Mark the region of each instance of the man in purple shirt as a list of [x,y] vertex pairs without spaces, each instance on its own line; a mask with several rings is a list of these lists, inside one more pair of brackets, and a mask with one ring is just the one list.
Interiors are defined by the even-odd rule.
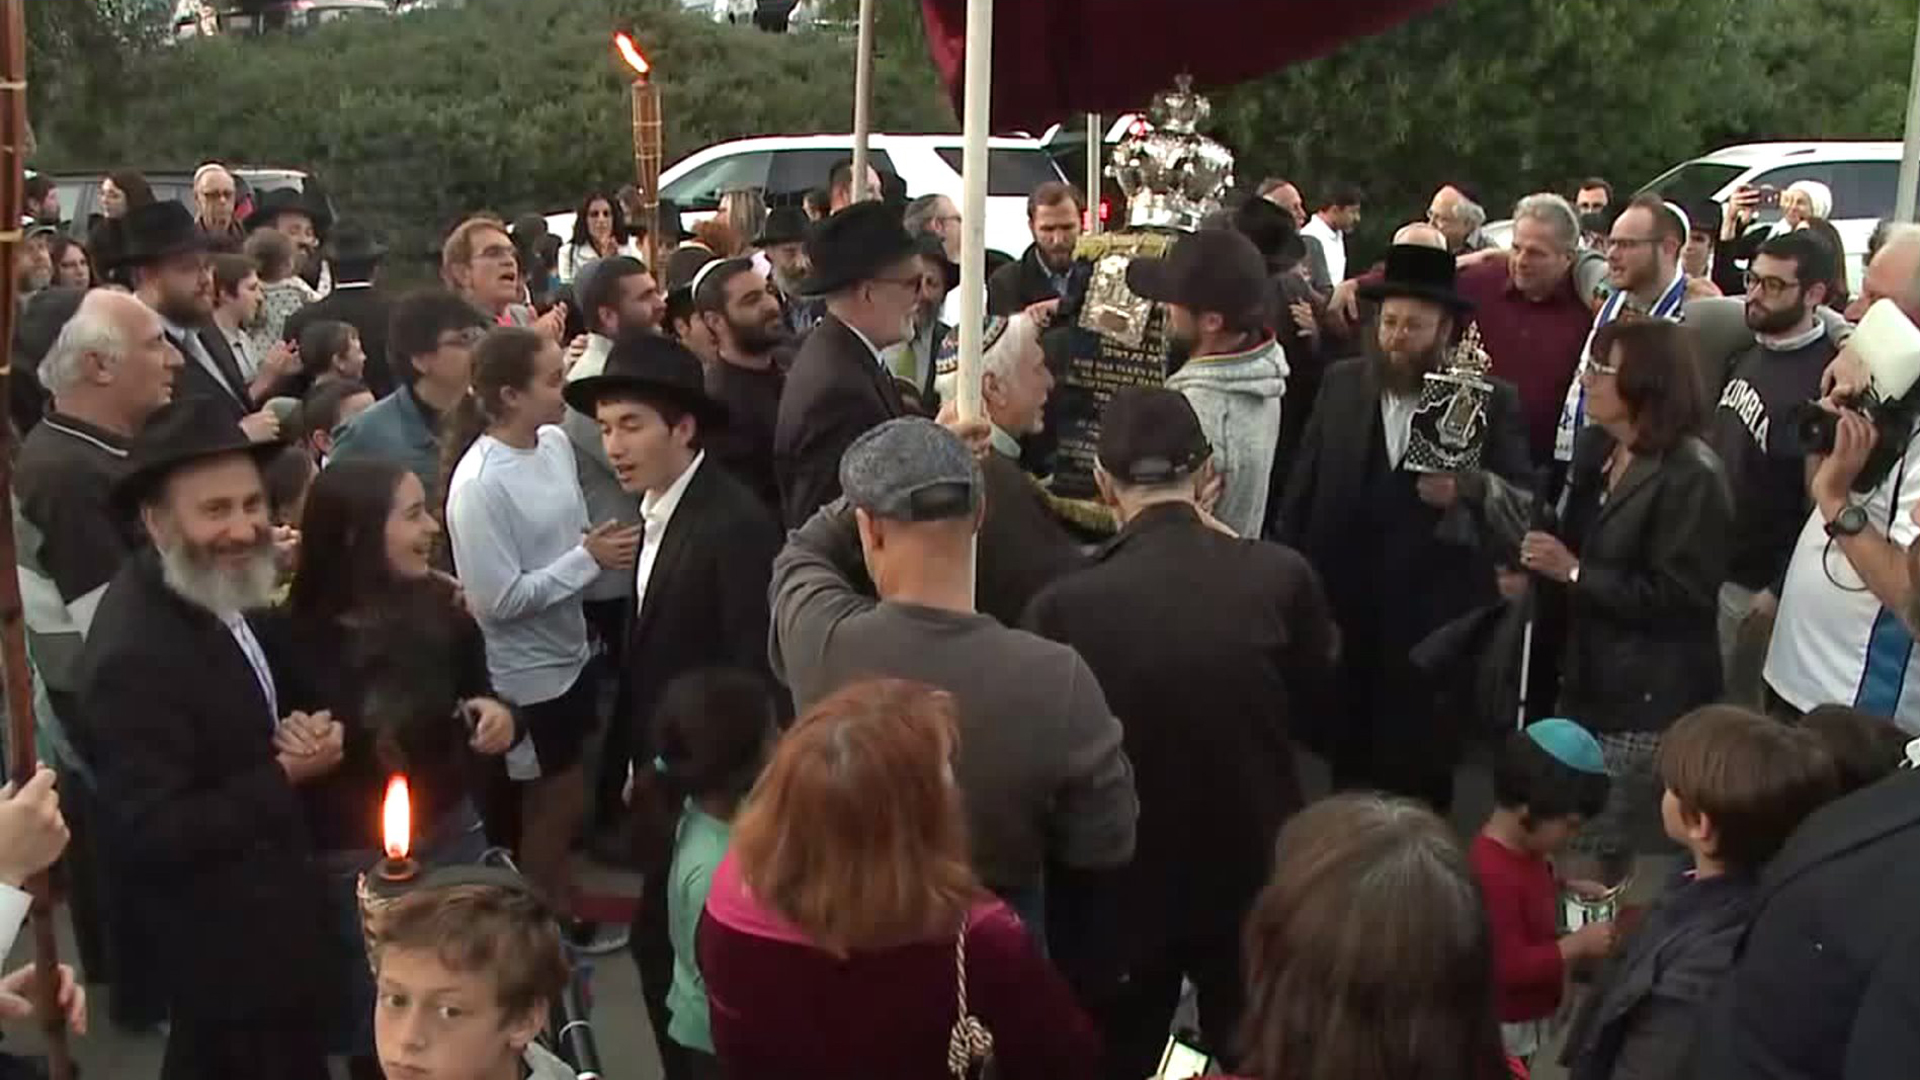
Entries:
[[1505,257],[1482,260],[1458,273],[1458,291],[1475,304],[1474,315],[1495,376],[1511,381],[1519,392],[1532,457],[1537,466],[1551,460],[1556,428],[1565,394],[1581,360],[1580,353],[1592,325],[1592,312],[1575,285],[1574,267],[1578,256],[1579,222],[1572,208],[1560,195],[1541,193],[1522,198],[1515,208],[1512,237]]

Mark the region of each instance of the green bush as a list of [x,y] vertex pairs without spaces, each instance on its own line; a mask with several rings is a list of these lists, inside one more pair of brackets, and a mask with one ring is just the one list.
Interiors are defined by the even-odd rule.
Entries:
[[[40,169],[110,164],[175,169],[209,159],[302,167],[321,175],[341,211],[380,229],[403,257],[426,258],[446,229],[472,210],[488,209],[503,214],[571,208],[590,187],[618,185],[634,177],[627,75],[610,44],[613,29],[630,26],[654,64],[662,95],[666,162],[712,143],[749,134],[846,130],[851,126],[853,53],[850,43],[823,35],[776,35],[724,25],[637,0],[590,4],[575,0],[473,0],[467,6],[392,19],[336,23],[301,35],[214,39],[136,53],[103,88],[68,77],[93,94],[52,95],[56,108],[37,117]],[[925,59],[893,53],[876,67],[875,122],[881,130],[952,130],[953,115]]]

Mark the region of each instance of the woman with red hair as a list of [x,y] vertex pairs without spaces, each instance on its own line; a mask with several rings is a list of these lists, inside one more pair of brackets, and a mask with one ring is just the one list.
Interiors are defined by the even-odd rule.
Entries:
[[980,884],[970,869],[964,821],[950,763],[958,748],[955,708],[950,696],[908,681],[884,680],[855,684],[820,702],[785,735],[736,821],[731,851],[715,874],[697,950],[709,997],[714,1047],[725,1076],[858,1077],[950,1079],[950,1053],[960,1064],[991,1054],[997,1075],[1065,1080],[1095,1075],[1098,1038],[1058,973],[1034,949],[1017,917]]

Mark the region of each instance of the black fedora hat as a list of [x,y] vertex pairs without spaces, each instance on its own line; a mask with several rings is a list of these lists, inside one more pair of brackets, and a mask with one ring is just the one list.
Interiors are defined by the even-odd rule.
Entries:
[[124,511],[131,513],[176,469],[194,462],[231,454],[248,454],[261,465],[283,447],[279,442],[255,443],[249,440],[225,406],[211,398],[194,396],[174,400],[153,414],[133,441],[128,456],[129,470],[114,484],[113,499]]
[[1454,256],[1448,251],[1423,245],[1397,244],[1390,249],[1381,280],[1361,284],[1357,295],[1368,300],[1378,301],[1393,297],[1409,297],[1438,304],[1455,313],[1464,313],[1473,310],[1473,304],[1456,291],[1456,264]]
[[786,243],[805,242],[809,233],[811,223],[803,208],[796,206],[776,206],[769,211],[761,231],[751,242],[753,246],[762,249]]
[[377,262],[387,254],[387,248],[368,230],[357,222],[342,222],[331,232],[325,250],[327,259],[339,263],[366,263]]
[[182,204],[169,200],[160,201],[132,208],[119,221],[119,249],[113,261],[117,265],[141,265],[178,255],[207,251],[210,241],[196,225],[192,213]]
[[724,426],[729,418],[726,406],[707,394],[703,367],[698,357],[679,342],[658,333],[644,332],[621,336],[612,346],[601,374],[567,383],[562,393],[569,406],[591,417],[598,402],[606,395],[625,392],[649,400],[660,400],[692,412],[703,430]]
[[902,225],[898,210],[881,202],[864,201],[847,206],[816,225],[805,244],[812,270],[797,288],[803,296],[825,296],[872,278],[887,267],[916,254],[915,242]]
[[244,223],[246,231],[251,232],[269,225],[282,213],[298,213],[309,217],[316,234],[327,234],[332,224],[332,216],[325,206],[310,200],[303,191],[292,188],[276,188],[260,194]]

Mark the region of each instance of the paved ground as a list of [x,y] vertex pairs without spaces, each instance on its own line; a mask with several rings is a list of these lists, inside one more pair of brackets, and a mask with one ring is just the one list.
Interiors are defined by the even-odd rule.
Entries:
[[[593,965],[592,982],[595,994],[593,1021],[608,1080],[657,1080],[660,1074],[650,1028],[640,1002],[638,977],[630,958],[623,953],[598,959]],[[91,1010],[98,1026],[90,1035],[74,1040],[74,1050],[88,1080],[148,1080],[157,1076],[163,1041],[159,1035],[133,1036],[115,1030],[105,1022],[105,1003],[102,998]],[[1454,820],[1463,835],[1471,835],[1491,807],[1490,785],[1485,768],[1470,766],[1460,771]],[[7,1033],[6,1048],[15,1053],[35,1053],[39,1045],[37,1033],[15,1023]],[[1326,790],[1325,772],[1315,761],[1302,765],[1309,793]],[[1658,860],[1645,860],[1639,870],[1639,892],[1664,878]],[[629,888],[630,882],[589,866],[583,873],[606,887]],[[7,970],[27,961],[31,954],[29,936],[24,933]],[[1549,1064],[1536,1064],[1535,1075],[1540,1080],[1562,1080],[1565,1072]],[[75,956],[72,939],[62,919],[62,956]]]

